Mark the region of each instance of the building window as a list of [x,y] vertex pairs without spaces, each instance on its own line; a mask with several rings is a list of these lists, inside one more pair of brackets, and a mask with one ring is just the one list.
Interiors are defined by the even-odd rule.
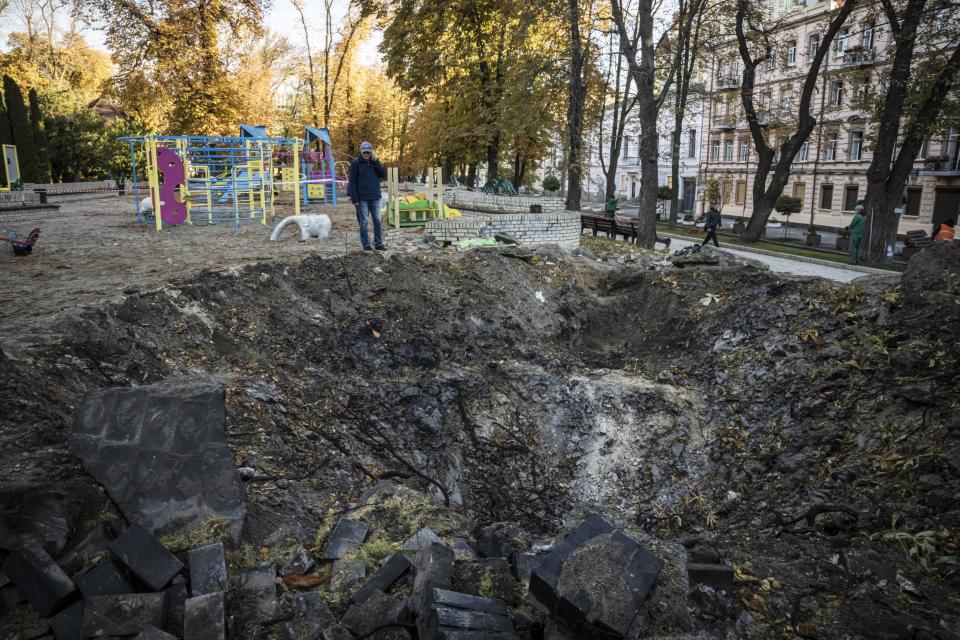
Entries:
[[793,65],[796,61],[796,54],[797,44],[796,40],[788,40],[786,47],[786,61],[788,65]]
[[726,203],[730,202],[732,194],[733,185],[731,181],[724,181],[722,188],[722,202]]
[[816,55],[819,48],[820,37],[819,34],[814,34],[808,37],[808,55],[811,61]]
[[622,158],[625,159],[629,158],[630,140],[630,136],[625,136],[623,143],[623,151]]
[[838,31],[835,38],[835,50],[838,57],[843,55],[846,51],[848,45],[849,31],[848,27],[841,27]]
[[798,160],[801,162],[807,162],[809,157],[809,143],[805,142],[801,146],[798,155]]
[[837,151],[838,135],[837,133],[828,133],[826,137],[825,154],[825,160],[831,161],[836,160]]
[[843,91],[843,81],[834,81],[831,83],[830,96],[830,105],[834,107],[838,107],[842,105]]
[[848,151],[848,160],[860,160],[862,155],[863,131],[850,131],[850,137]]
[[727,140],[724,144],[724,158],[723,158],[725,162],[733,162],[733,140]]
[[853,90],[853,100],[857,102],[861,101],[865,99],[867,95],[868,85],[866,80],[860,80],[855,83]]
[[713,140],[711,144],[711,161],[719,161],[720,157],[720,140]]
[[926,158],[927,152],[928,142],[928,138],[922,142],[920,149],[918,151],[916,158],[918,160],[922,160]]
[[736,198],[735,203],[741,205],[745,204],[746,194],[746,181],[738,181],[736,187]]
[[825,184],[821,188],[821,194],[820,209],[831,210],[833,203],[833,185]]
[[858,199],[859,185],[847,185],[844,190],[844,204],[843,211],[853,211],[857,203]]
[[738,157],[738,161],[744,162],[748,161],[749,157],[749,148],[747,140],[740,140],[739,147]]
[[696,130],[691,128],[688,132],[688,151],[687,158],[696,158]]
[[798,198],[801,202],[801,206],[805,198],[805,182],[799,182],[794,184],[793,189],[793,197]]
[[906,206],[905,215],[910,216],[918,216],[919,214],[922,192],[922,187],[908,187],[906,196]]
[[874,44],[875,24],[876,23],[872,20],[863,23],[861,43],[864,50],[871,50]]

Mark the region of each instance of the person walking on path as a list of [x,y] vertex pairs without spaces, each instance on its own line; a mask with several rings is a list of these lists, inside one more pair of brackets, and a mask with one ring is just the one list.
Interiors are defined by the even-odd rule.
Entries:
[[702,248],[712,239],[715,246],[719,247],[717,236],[717,230],[722,224],[722,217],[714,202],[706,214],[704,228],[706,236],[699,246]]
[[387,178],[387,171],[374,153],[372,143],[365,141],[360,144],[360,155],[351,162],[348,174],[348,194],[356,209],[361,241],[364,250],[371,250],[368,232],[367,216],[372,216],[374,228],[374,246],[376,250],[386,250],[382,237],[382,225],[380,209],[381,199],[381,181]]
[[851,222],[846,228],[850,233],[849,244],[850,264],[856,265],[860,265],[860,252],[866,225],[866,218],[864,214],[864,206],[858,203],[855,208],[855,213]]

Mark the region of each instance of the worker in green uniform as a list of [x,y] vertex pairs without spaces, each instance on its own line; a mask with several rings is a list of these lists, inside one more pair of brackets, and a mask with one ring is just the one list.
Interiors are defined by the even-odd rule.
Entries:
[[860,265],[860,258],[861,246],[866,226],[866,218],[864,214],[864,205],[858,203],[855,207],[855,213],[851,222],[846,228],[850,233],[849,243],[850,263],[856,265]]
[[612,196],[607,200],[605,207],[605,211],[606,217],[610,218],[614,218],[616,214],[617,206],[617,201],[616,197]]

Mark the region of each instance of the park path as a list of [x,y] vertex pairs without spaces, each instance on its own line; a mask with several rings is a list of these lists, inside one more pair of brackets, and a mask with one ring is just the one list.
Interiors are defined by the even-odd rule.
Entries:
[[[764,263],[769,266],[771,271],[799,276],[810,276],[819,277],[841,283],[849,283],[858,278],[870,275],[860,271],[844,268],[841,264],[835,267],[795,260],[787,257],[777,257],[745,251],[723,246],[721,241],[720,251],[745,259]],[[681,249],[698,244],[692,241],[671,237],[671,251]]]

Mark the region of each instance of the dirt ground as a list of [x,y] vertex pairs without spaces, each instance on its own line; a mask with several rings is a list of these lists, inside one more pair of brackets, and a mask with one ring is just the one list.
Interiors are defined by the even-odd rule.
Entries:
[[[331,256],[361,249],[353,207],[348,203],[330,207],[313,207],[309,212],[331,215],[335,235],[329,240],[300,242],[297,229],[288,227],[281,242],[269,243],[274,224],[245,223],[236,230],[231,224],[166,227],[159,233],[150,225],[136,223],[134,197],[123,197],[59,200],[59,212],[38,214],[35,220],[0,221],[0,230],[13,230],[22,235],[35,226],[41,227],[41,235],[32,255],[26,258],[15,257],[8,247],[0,247],[0,270],[3,285],[0,291],[0,334],[6,338],[39,330],[53,314],[68,312],[99,303],[131,287],[143,290],[159,287],[170,280],[188,277],[204,270],[216,271],[264,260],[298,260],[311,255]],[[289,213],[280,211],[277,220]]]

